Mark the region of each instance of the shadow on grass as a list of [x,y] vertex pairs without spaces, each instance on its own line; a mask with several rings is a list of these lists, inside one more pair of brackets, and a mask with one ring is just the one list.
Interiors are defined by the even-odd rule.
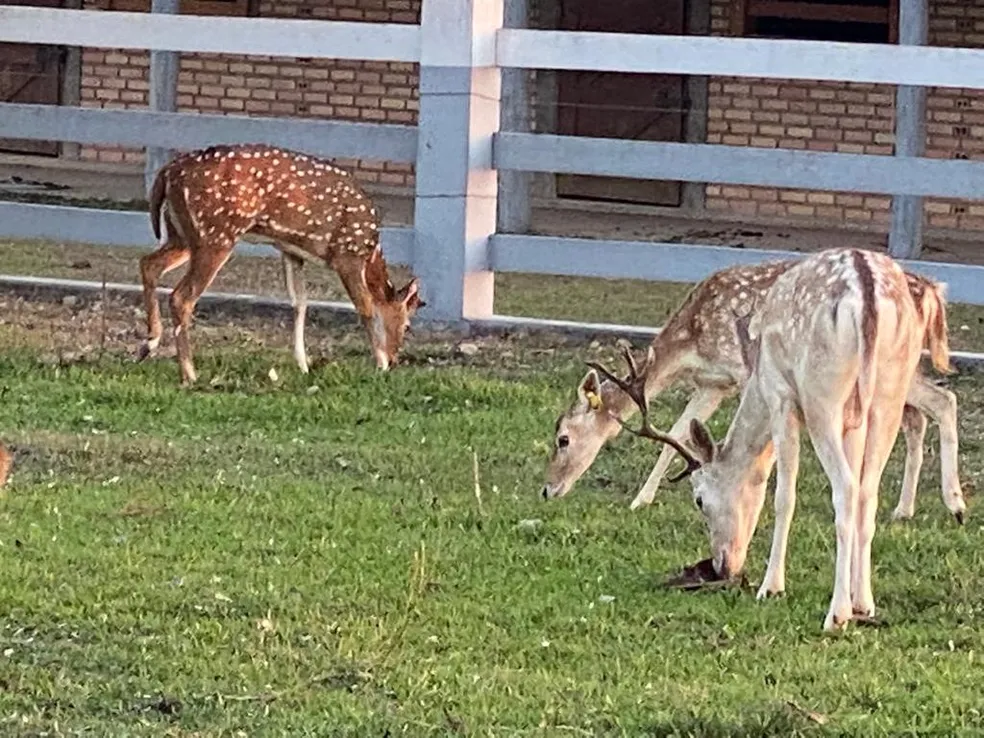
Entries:
[[840,730],[831,730],[829,725],[825,727],[826,717],[790,705],[777,705],[767,710],[750,710],[742,717],[736,720],[709,716],[690,716],[650,725],[645,727],[641,734],[655,738],[760,738],[764,736],[780,736],[787,737],[830,735],[844,735]]

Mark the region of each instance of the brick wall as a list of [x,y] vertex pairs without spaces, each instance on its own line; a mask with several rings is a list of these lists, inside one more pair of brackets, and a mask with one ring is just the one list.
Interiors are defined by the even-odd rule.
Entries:
[[[415,125],[418,107],[417,90],[418,73],[416,64],[256,56],[181,54],[178,103],[179,111],[319,118]],[[82,53],[81,104],[86,107],[121,108],[145,108],[148,103],[148,52],[87,48]],[[404,23],[418,23],[421,0],[261,0],[259,17],[288,17]],[[413,187],[413,165],[372,161],[338,160],[341,165],[354,168],[361,180],[384,186]],[[82,147],[80,155],[85,159],[112,162],[143,162],[143,150],[107,147]],[[85,0],[86,9],[105,9],[107,0]]]
[[[765,79],[712,78],[709,83],[708,118],[708,142],[759,147],[890,155],[894,152],[894,88],[890,86]],[[706,207],[717,212],[729,212],[745,218],[804,220],[834,224],[865,224],[884,230],[890,219],[890,198],[886,196],[735,186],[707,185]],[[927,156],[942,158],[984,158],[984,91],[931,88],[927,95]],[[984,47],[984,0],[930,0],[930,44],[937,45]],[[984,204],[947,200],[926,200],[927,224],[943,228],[984,229]],[[729,0],[712,0],[712,35],[729,34],[732,4]]]

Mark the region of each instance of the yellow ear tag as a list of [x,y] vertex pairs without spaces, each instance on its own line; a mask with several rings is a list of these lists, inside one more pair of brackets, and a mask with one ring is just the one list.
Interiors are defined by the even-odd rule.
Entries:
[[593,392],[588,392],[586,394],[590,408],[593,410],[597,410],[601,408],[602,403],[601,399],[599,395]]

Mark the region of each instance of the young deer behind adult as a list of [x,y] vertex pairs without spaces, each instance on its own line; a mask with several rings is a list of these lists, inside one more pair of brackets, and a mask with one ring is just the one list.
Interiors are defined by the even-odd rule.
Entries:
[[307,304],[301,270],[306,260],[323,261],[337,272],[367,332],[377,366],[384,371],[396,362],[412,315],[423,306],[416,277],[398,291],[391,283],[379,243],[379,217],[371,200],[351,175],[328,162],[302,153],[259,144],[216,146],[177,157],[159,170],[152,188],[149,211],[154,234],[160,240],[162,227],[166,237],[158,250],[140,259],[148,332],[138,358],[151,356],[160,344],[162,329],[156,290],[160,277],[188,261],[190,267],[169,296],[182,384],[192,384],[196,378],[188,333],[195,304],[231,255],[238,239],[270,238],[281,252],[285,284],[293,306],[293,347],[295,360],[303,373],[309,371],[303,335]]
[[[924,290],[918,310],[904,272],[889,256],[860,250],[834,249],[805,258],[778,277],[756,314],[740,317],[737,325],[750,375],[724,442],[717,445],[700,419],[690,421],[690,442],[696,454],[680,450],[688,462],[684,475],[691,475],[694,499],[707,521],[714,570],[723,578],[741,573],[764,500],[765,483],[774,462],[777,467],[774,532],[768,567],[759,592],[759,598],[784,591],[787,540],[795,506],[801,428],[804,424],[831,487],[836,533],[836,558],[834,590],[824,629],[842,628],[852,617],[872,618],[875,607],[871,584],[871,551],[880,480],[896,438],[924,344],[928,343],[934,366],[941,371],[949,371],[945,308],[939,289]],[[643,415],[641,435],[663,442],[664,436],[649,425],[646,396],[636,382],[620,380],[597,364],[595,368],[631,396]]]
[[[644,371],[636,381],[648,400],[674,384],[689,384],[696,389],[669,434],[683,440],[692,418],[706,421],[724,400],[742,389],[750,376],[736,324],[736,315],[756,315],[770,287],[797,262],[790,260],[757,265],[737,266],[718,271],[694,287],[677,311],[667,319],[662,331],[653,339]],[[593,462],[603,445],[621,431],[622,423],[637,411],[632,399],[613,382],[601,379],[592,369],[582,379],[572,406],[557,419],[553,449],[542,493],[545,498],[565,496]],[[906,456],[902,490],[893,516],[897,519],[912,518],[922,462],[926,422],[925,412],[939,424],[943,501],[960,523],[967,511],[958,475],[957,401],[953,393],[917,373],[909,390],[903,422],[906,444]],[[650,504],[675,455],[675,448],[664,446],[652,472],[631,504],[632,509]],[[916,308],[931,310],[934,303],[925,303],[926,294],[939,288],[934,282],[918,275],[905,274]],[[941,313],[925,314],[924,320],[942,320]],[[946,341],[945,322],[940,328]]]

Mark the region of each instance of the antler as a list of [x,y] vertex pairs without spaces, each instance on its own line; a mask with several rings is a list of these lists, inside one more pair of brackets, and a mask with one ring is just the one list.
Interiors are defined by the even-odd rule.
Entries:
[[691,454],[681,442],[669,435],[653,428],[648,418],[649,406],[645,393],[645,370],[641,375],[629,348],[623,348],[623,355],[629,367],[629,376],[625,381],[617,377],[601,365],[594,362],[587,362],[587,366],[597,371],[606,379],[612,382],[630,397],[640,410],[642,421],[638,430],[631,427],[619,418],[616,418],[622,427],[637,436],[646,438],[669,445],[680,454],[686,463],[686,468],[677,475],[669,480],[672,484],[678,482],[690,475],[701,466],[700,462]]

